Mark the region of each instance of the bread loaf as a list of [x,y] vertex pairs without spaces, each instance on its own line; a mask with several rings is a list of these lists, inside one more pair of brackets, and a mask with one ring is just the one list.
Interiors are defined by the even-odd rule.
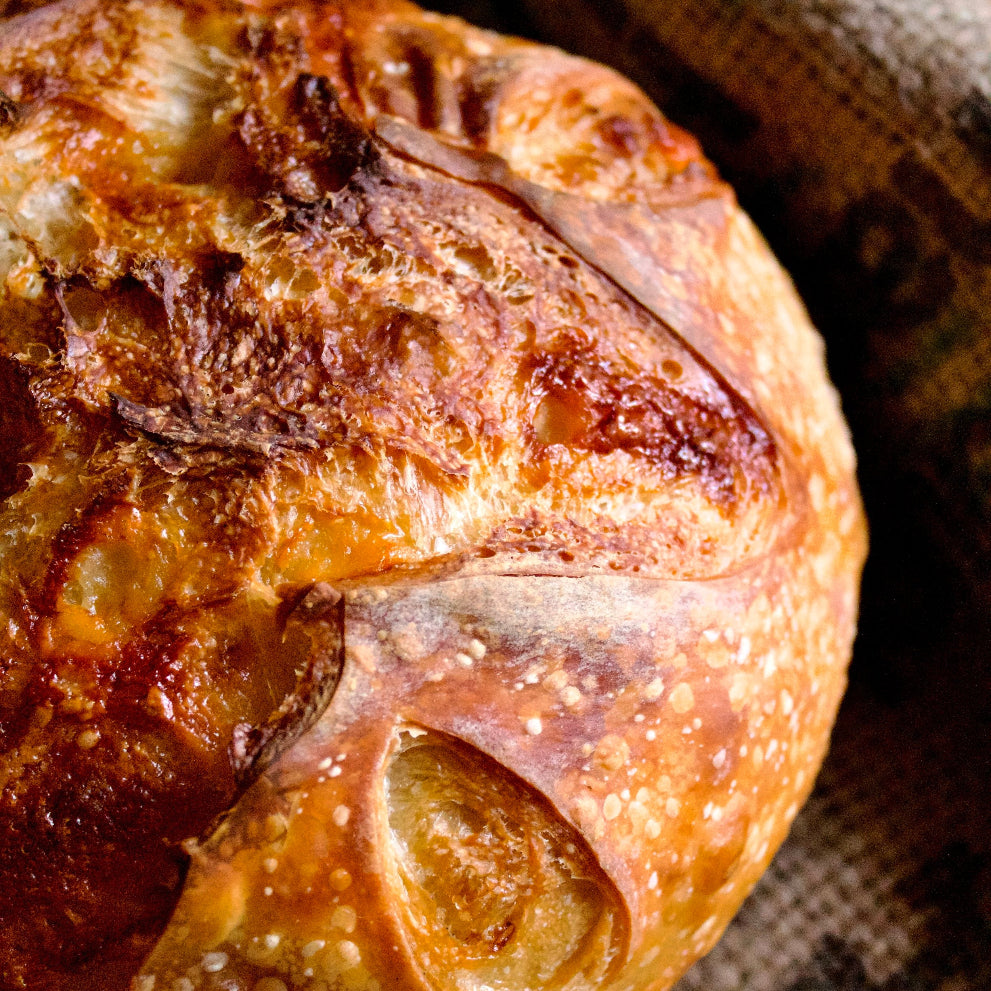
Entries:
[[817,338],[781,269],[691,137],[669,124],[634,86],[599,65],[386,0],[241,4],[229,0],[74,0],[0,20],[0,691],[0,985],[5,989],[543,991],[666,988],[713,943],[771,858],[813,782],[844,686],[865,540],[852,454]]

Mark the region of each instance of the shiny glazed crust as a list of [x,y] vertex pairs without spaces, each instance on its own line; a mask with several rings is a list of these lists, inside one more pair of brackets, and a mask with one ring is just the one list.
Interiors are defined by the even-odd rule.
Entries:
[[713,943],[769,861],[813,782],[844,685],[865,539],[849,441],[823,367],[821,346],[784,275],[692,139],[664,120],[635,87],[598,65],[388,1],[259,4],[82,0],[45,6],[0,22],[0,743],[0,986],[6,989],[503,989],[666,988]]

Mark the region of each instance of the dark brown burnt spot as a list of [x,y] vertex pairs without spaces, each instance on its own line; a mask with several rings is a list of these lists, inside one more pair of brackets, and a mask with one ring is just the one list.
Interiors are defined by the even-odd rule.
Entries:
[[714,380],[708,396],[703,400],[672,387],[670,383],[658,377],[620,367],[581,341],[561,337],[551,349],[534,353],[523,367],[531,416],[531,442],[538,459],[556,445],[603,455],[619,449],[645,459],[660,470],[666,479],[697,476],[710,499],[729,509],[746,489],[769,490],[776,471],[776,451],[772,439],[744,403]]
[[10,98],[6,93],[0,90],[0,136],[7,134],[17,126],[21,118],[21,111],[17,103]]
[[409,76],[418,109],[418,125],[425,130],[434,130],[442,124],[444,112],[443,101],[443,88],[436,69],[437,59],[436,44],[431,44],[432,36],[424,32],[422,35],[412,34],[402,39],[402,51],[405,63],[409,66]]
[[0,500],[6,499],[24,486],[31,475],[26,463],[43,445],[45,433],[40,420],[36,403],[30,391],[26,372],[15,360],[0,356],[0,470]]
[[333,377],[361,392],[379,394],[386,388],[393,389],[404,383],[406,387],[414,386],[429,393],[435,401],[440,398],[439,389],[444,379],[454,373],[456,356],[446,339],[442,328],[435,318],[400,306],[388,305],[380,308],[372,308],[356,321],[352,333],[344,335],[337,341],[339,367],[327,367]]
[[652,142],[657,142],[661,135],[661,127],[652,121],[653,127],[646,126],[641,122],[632,120],[627,116],[614,114],[599,120],[595,128],[595,134],[601,143],[615,153],[631,157],[643,153],[645,147]]
[[269,179],[275,193],[300,204],[315,204],[346,186],[356,172],[371,161],[373,153],[369,134],[342,109],[335,89],[325,77],[302,72],[296,79],[277,117],[274,112],[276,108],[255,104],[248,107],[239,115],[238,130],[242,143],[258,169]]
[[297,65],[305,59],[305,46],[301,37],[296,33],[282,29],[269,22],[252,22],[244,27],[239,38],[241,48],[250,55],[252,62],[270,71],[284,65],[292,66]]
[[466,135],[476,146],[485,145],[497,110],[504,78],[496,66],[485,60],[472,66],[467,77],[459,81],[459,107],[462,126]]
[[270,456],[280,450],[311,450],[319,446],[319,441],[302,416],[290,413],[276,413],[263,409],[247,410],[241,414],[224,414],[211,411],[185,408],[177,405],[157,408],[143,407],[115,395],[115,412],[126,424],[162,443],[212,448],[248,455]]

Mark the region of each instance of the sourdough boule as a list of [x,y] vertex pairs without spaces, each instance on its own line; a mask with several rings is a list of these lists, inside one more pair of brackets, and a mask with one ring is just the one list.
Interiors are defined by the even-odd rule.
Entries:
[[666,988],[713,943],[773,855],[813,782],[845,682],[865,540],[850,443],[823,366],[822,347],[786,277],[693,140],[664,119],[636,88],[602,66],[387,0],[240,4],[230,0],[76,1],[46,5],[0,22],[0,774],[0,982],[3,988],[270,991]]

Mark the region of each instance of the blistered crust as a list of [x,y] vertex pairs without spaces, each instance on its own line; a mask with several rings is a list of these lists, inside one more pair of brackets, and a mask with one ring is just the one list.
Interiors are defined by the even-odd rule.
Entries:
[[0,41],[0,569],[0,818],[0,979],[11,987],[72,988],[508,988],[666,987],[713,942],[772,855],[812,782],[844,684],[864,541],[849,441],[823,370],[821,347],[783,274],[691,138],[669,125],[635,88],[602,67],[390,1],[309,4],[89,3],[54,4],[4,21]]

